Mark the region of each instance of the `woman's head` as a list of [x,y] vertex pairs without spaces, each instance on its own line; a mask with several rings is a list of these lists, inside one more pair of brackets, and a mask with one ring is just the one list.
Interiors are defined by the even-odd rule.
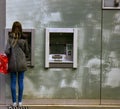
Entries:
[[12,38],[11,42],[10,42],[13,47],[17,44],[19,38],[20,40],[22,33],[22,26],[20,22],[16,21],[15,21],[12,26],[12,30],[10,34],[11,39]]
[[15,33],[20,33],[18,32],[22,33],[22,26],[20,22],[19,21],[15,21],[12,26],[12,32]]

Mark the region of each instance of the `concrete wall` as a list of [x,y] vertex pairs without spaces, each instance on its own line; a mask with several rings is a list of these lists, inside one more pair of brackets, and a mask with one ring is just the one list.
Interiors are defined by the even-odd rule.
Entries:
[[[119,76],[120,68],[120,48],[119,44],[120,40],[119,31],[119,21],[120,12],[116,10],[102,10],[101,7],[102,0],[28,0],[6,0],[6,28],[11,28],[12,24],[15,20],[19,20],[22,24],[24,28],[35,28],[35,67],[28,69],[25,75],[25,84],[24,99],[39,99],[43,98],[50,99],[73,99],[77,100],[88,99],[90,100],[95,99],[94,103],[99,103],[105,99],[109,100],[111,99],[120,100],[120,94],[119,92],[120,88],[120,80]],[[64,68],[65,69],[60,68],[46,69],[44,68],[45,58],[45,28],[78,28],[78,48],[76,48],[78,52],[78,58],[77,56],[78,65],[78,69]],[[9,74],[6,79],[6,97],[10,100],[9,79]]]
[[[1,13],[0,18],[0,53],[2,53],[4,48],[4,38],[5,40],[4,36],[5,36],[4,32],[6,20],[5,17],[6,19],[6,11],[5,13],[6,9],[6,0],[1,0],[0,3],[0,15]],[[0,104],[5,102],[5,95],[4,90],[5,92],[5,87],[2,87],[5,82],[5,78],[4,75],[0,75]]]

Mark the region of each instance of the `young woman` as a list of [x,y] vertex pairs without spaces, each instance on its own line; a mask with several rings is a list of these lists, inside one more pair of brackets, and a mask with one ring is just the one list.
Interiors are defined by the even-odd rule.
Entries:
[[17,106],[16,89],[16,80],[18,80],[18,106],[22,106],[22,101],[24,85],[24,73],[27,69],[26,56],[28,53],[28,47],[27,40],[24,38],[22,30],[22,26],[20,22],[16,21],[13,23],[12,30],[9,34],[8,41],[6,47],[5,52],[8,57],[9,61],[8,59],[8,71],[10,72],[11,82],[11,92],[12,96],[13,106]]

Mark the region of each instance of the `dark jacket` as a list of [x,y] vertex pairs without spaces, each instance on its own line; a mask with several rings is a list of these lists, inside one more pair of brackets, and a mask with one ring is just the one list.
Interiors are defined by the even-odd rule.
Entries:
[[8,71],[11,72],[17,72],[26,71],[27,69],[26,55],[28,54],[28,47],[27,40],[23,39],[20,39],[20,37],[17,41],[16,45],[14,46],[12,46],[11,42],[15,39],[11,36],[13,35],[10,35],[6,46],[5,52],[8,57],[8,61],[9,59],[8,64]]

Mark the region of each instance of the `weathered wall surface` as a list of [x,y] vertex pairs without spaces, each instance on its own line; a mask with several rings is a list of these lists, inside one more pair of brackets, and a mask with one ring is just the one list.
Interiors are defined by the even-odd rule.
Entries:
[[[102,0],[28,0],[6,0],[6,28],[11,28],[12,23],[16,20],[19,20],[22,24],[24,28],[35,28],[35,67],[27,71],[25,75],[25,84],[24,99],[33,98],[37,99],[42,98],[75,99],[100,99],[100,95],[104,99],[120,99],[120,93],[119,95],[120,85],[120,80],[119,76],[120,68],[120,48],[119,44],[120,42],[119,29],[120,18],[119,20],[120,12],[116,10],[102,10],[101,7]],[[78,28],[78,48],[76,48],[78,51],[78,58],[77,56],[78,64],[78,69],[61,69],[63,68],[57,69],[44,69],[45,57],[45,28],[50,28]],[[6,91],[6,95],[9,99],[10,96],[8,75],[7,80]]]

